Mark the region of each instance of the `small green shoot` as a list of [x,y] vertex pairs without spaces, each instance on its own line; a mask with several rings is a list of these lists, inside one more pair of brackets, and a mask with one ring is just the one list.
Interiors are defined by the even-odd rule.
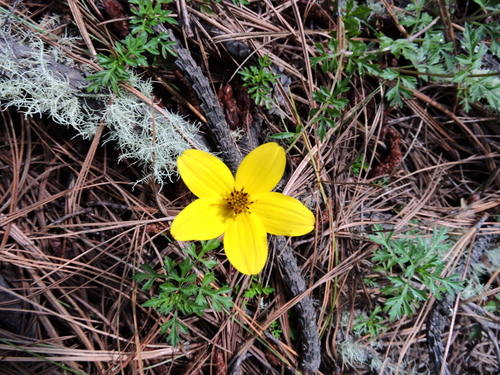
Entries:
[[154,34],[154,31],[152,27],[165,23],[172,24],[177,24],[177,21],[171,17],[172,11],[163,9],[163,5],[165,5],[172,2],[172,0],[156,0],[154,6],[152,0],[129,0],[129,3],[137,6],[137,8],[131,7],[131,12],[135,15],[130,22],[133,25],[132,34]]
[[257,296],[267,296],[275,291],[274,287],[268,286],[263,286],[262,283],[257,283],[253,281],[252,281],[251,285],[248,289],[243,295],[244,297],[249,298],[253,298]]
[[354,162],[351,166],[351,170],[355,175],[359,175],[363,170],[368,170],[369,168],[367,164],[363,162],[364,157],[363,153],[356,158]]
[[[246,291],[244,291],[243,296],[247,299],[243,301],[243,308],[247,308],[246,307],[248,303],[253,303],[258,306],[262,309],[265,307],[265,301],[264,297],[266,297],[275,292],[274,288],[270,286],[265,286],[260,282],[258,282],[258,278],[254,277],[250,285]],[[236,291],[239,292],[240,286],[239,284],[235,288]]]
[[370,313],[369,317],[366,313],[362,313],[357,319],[357,323],[353,326],[353,330],[360,336],[368,334],[373,338],[377,336],[380,332],[384,332],[388,329],[387,325],[382,324],[384,318],[379,315],[383,309],[379,306],[375,306],[374,310]]
[[133,67],[143,66],[145,67],[149,66],[147,54],[153,55],[154,59],[160,56],[165,59],[170,55],[177,55],[172,47],[176,43],[170,40],[166,33],[155,34],[153,27],[161,23],[177,24],[177,21],[171,17],[172,11],[162,9],[162,6],[172,2],[172,0],[156,0],[154,7],[152,0],[128,0],[132,4],[137,5],[137,8],[131,7],[131,11],[134,15],[130,22],[133,27],[130,34],[123,40],[116,43],[115,48],[111,51],[111,55],[98,54],[96,57],[103,70],[85,78],[92,83],[87,88],[87,92],[98,92],[102,86],[110,85],[117,94],[119,93],[118,85],[120,81],[127,81],[130,77],[129,69]]
[[256,104],[264,106],[269,110],[276,104],[272,96],[273,90],[273,85],[275,85],[279,79],[281,75],[274,72],[271,67],[272,63],[267,55],[263,57],[259,57],[258,62],[258,66],[251,65],[253,66],[243,68],[239,73],[242,77],[244,84],[242,85],[249,88],[248,92],[250,96]]
[[277,319],[270,324],[269,329],[271,333],[276,339],[280,339],[281,336],[283,332],[279,323]]
[[379,287],[379,283],[377,282],[375,278],[369,277],[367,277],[363,279],[364,284],[369,287],[372,288],[377,288]]
[[387,69],[380,74],[380,77],[388,81],[393,81],[394,86],[387,91],[386,97],[389,101],[389,105],[393,106],[397,104],[400,108],[404,106],[403,99],[411,99],[413,96],[413,90],[417,88],[417,81],[415,77],[400,74],[400,72],[394,69]]
[[310,116],[312,119],[311,124],[318,123],[317,134],[322,141],[325,137],[328,128],[334,128],[337,122],[336,119],[341,116],[343,110],[349,102],[346,98],[340,97],[341,94],[349,90],[348,86],[350,77],[349,77],[340,82],[335,82],[331,89],[321,86],[319,90],[312,93],[314,100],[320,104],[319,108],[315,108],[310,111]]
[[497,294],[494,298],[487,302],[484,306],[485,311],[486,311],[493,314],[498,312],[499,310],[500,312],[500,294]]

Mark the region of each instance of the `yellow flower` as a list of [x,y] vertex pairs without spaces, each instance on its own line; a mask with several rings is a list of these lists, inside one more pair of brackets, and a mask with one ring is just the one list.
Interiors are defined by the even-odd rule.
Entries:
[[172,223],[171,234],[176,239],[182,241],[214,239],[224,233],[224,247],[226,255],[233,266],[242,273],[250,275],[259,273],[264,267],[268,256],[267,233],[285,236],[299,236],[310,232],[314,228],[315,218],[309,209],[296,199],[277,192],[271,192],[281,179],[285,169],[286,159],[284,149],[275,143],[267,143],[250,152],[243,160],[234,178],[229,168],[219,159],[201,150],[186,150],[178,159],[178,166],[181,177],[187,186],[198,198],[181,211]]

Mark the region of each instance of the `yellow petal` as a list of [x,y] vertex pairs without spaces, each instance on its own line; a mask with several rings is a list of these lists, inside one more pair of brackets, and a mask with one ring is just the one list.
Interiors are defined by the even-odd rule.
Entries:
[[315,222],[315,218],[311,211],[296,199],[276,192],[264,193],[252,197],[254,201],[250,208],[252,213],[258,215],[267,232],[275,235],[290,236],[298,236],[306,234],[314,229]]
[[191,191],[199,198],[216,197],[224,196],[233,191],[234,185],[234,178],[228,167],[218,158],[203,151],[193,149],[187,150],[178,158],[178,169],[183,180]]
[[183,241],[198,240],[209,240],[217,237],[224,233],[227,227],[227,223],[228,218],[232,218],[232,213],[225,202],[218,198],[205,198],[195,200],[179,213],[172,223],[171,230],[171,235],[177,240]]
[[224,246],[226,255],[231,264],[241,273],[249,275],[254,275],[259,273],[264,267],[268,257],[267,235],[264,227],[255,215],[247,213],[243,213],[236,216],[229,224],[224,237]]
[[278,183],[281,179],[285,170],[286,158],[284,149],[276,143],[267,143],[258,147],[249,153],[243,160],[236,174],[236,186],[238,190],[243,189],[250,194],[271,191]]

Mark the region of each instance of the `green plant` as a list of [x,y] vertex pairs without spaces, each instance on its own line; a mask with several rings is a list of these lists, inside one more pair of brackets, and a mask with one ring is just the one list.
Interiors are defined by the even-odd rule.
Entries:
[[[243,296],[251,299],[257,297],[269,296],[270,294],[275,292],[275,289],[269,285],[265,286],[260,282],[256,282],[256,277],[255,276],[249,288],[244,292]],[[283,332],[280,324],[278,320],[274,320],[269,326],[269,330],[273,336],[279,339]]]
[[370,313],[369,317],[366,313],[362,313],[357,319],[357,323],[353,327],[354,331],[361,336],[369,333],[371,337],[376,337],[379,333],[387,330],[387,325],[382,324],[384,318],[378,314],[383,310],[380,306],[375,306],[374,310]]
[[114,48],[109,56],[100,53],[96,57],[103,70],[87,77],[86,79],[92,82],[87,89],[90,92],[98,92],[102,86],[111,85],[116,93],[119,93],[118,84],[121,81],[125,81],[130,78],[129,67],[148,66],[148,61],[146,52],[155,57],[161,56],[166,59],[169,54],[175,56],[176,54],[172,47],[176,42],[169,40],[169,36],[165,33],[155,34],[153,27],[161,23],[177,24],[176,20],[171,17],[172,11],[162,9],[162,6],[172,2],[172,0],[156,0],[154,7],[152,0],[129,0],[129,3],[137,5],[137,8],[131,7],[131,11],[134,15],[130,22],[133,27],[130,34],[123,40],[116,43]]
[[421,232],[410,231],[398,238],[393,238],[393,231],[384,231],[381,225],[374,225],[374,230],[378,234],[368,236],[374,242],[381,245],[374,253],[372,260],[376,265],[374,271],[385,271],[389,284],[380,290],[389,297],[385,303],[384,311],[388,311],[390,320],[400,319],[404,314],[411,316],[420,305],[420,303],[428,299],[428,291],[437,299],[441,299],[443,292],[452,294],[463,289],[463,282],[459,280],[459,275],[441,276],[446,265],[438,256],[452,247],[444,229],[438,230],[435,227],[431,239],[426,239]]
[[370,277],[367,277],[363,279],[363,283],[367,286],[373,288],[378,288],[379,284],[374,278]]
[[[375,48],[375,42],[366,43],[357,39],[361,34],[363,26],[370,28],[367,20],[372,11],[369,7],[362,5],[358,6],[353,0],[350,0],[343,3],[341,17],[345,31],[342,35],[338,35],[336,30],[332,31],[331,36],[326,47],[321,43],[316,44],[318,55],[310,59],[313,66],[320,66],[323,72],[329,72],[334,73],[341,68],[346,76],[350,76],[356,73],[362,76],[366,74],[377,75],[381,70],[379,64],[372,62],[377,60],[378,56],[378,52]],[[346,37],[347,46],[343,50],[340,39]]]
[[[471,104],[484,99],[488,105],[496,109],[500,108],[500,83],[497,73],[484,68],[485,56],[488,52],[498,55],[499,49],[500,26],[498,22],[491,22],[486,25],[478,23],[464,23],[464,31],[460,37],[461,50],[466,53],[456,54],[452,42],[446,42],[442,24],[431,24],[435,18],[423,9],[428,6],[425,1],[415,0],[412,4],[408,5],[404,16],[400,22],[412,35],[424,32],[419,38],[412,37],[397,39],[393,39],[378,33],[381,51],[390,51],[398,60],[401,56],[410,63],[408,73],[419,76],[426,81],[431,79],[438,82],[453,82],[457,84],[458,94],[465,111],[469,111]],[[416,88],[416,77],[405,76],[401,74],[407,67],[398,68],[398,74],[385,74],[382,78],[390,80],[397,79],[396,86],[387,92],[387,96],[391,104],[402,105],[401,96],[410,97],[411,90]],[[489,36],[493,42],[488,47],[484,41]],[[485,13],[488,8],[483,4]],[[476,1],[480,6],[482,1]],[[487,17],[487,12],[482,16]]]
[[411,76],[403,75],[396,69],[387,69],[380,74],[380,77],[389,81],[393,81],[393,87],[388,90],[386,94],[386,97],[390,105],[394,105],[396,104],[402,107],[404,106],[403,102],[403,98],[410,99],[413,97],[413,90],[417,88],[417,82],[416,78]]
[[500,294],[497,294],[489,301],[484,305],[484,309],[488,312],[493,314],[494,313],[498,313],[496,312],[500,311]]
[[[317,135],[322,140],[326,135],[327,129],[335,127],[336,119],[342,115],[344,109],[349,101],[341,95],[350,90],[351,81],[355,73],[361,76],[366,74],[377,75],[381,72],[379,65],[373,62],[378,56],[371,51],[375,43],[366,43],[356,39],[360,35],[361,26],[365,24],[365,20],[371,12],[370,8],[363,6],[356,6],[354,1],[346,1],[344,5],[342,19],[345,29],[347,48],[343,50],[337,31],[333,31],[326,46],[320,43],[316,44],[318,55],[311,58],[312,67],[321,67],[322,71],[334,73],[340,79],[335,79],[330,87],[322,87],[312,93],[313,99],[320,104],[318,108],[313,108],[310,112],[311,124],[317,123]],[[341,79],[343,74],[345,78]]]
[[[265,286],[260,282],[257,281],[258,277],[254,276],[252,281],[250,285],[246,291],[245,290],[242,296],[249,300],[244,300],[243,303],[242,308],[246,309],[249,302],[261,309],[265,308],[266,303],[264,298],[275,292],[275,289],[269,285]],[[240,285],[237,285],[234,291],[238,293],[240,289]]]
[[239,73],[241,76],[244,84],[242,85],[249,88],[248,92],[256,104],[265,106],[269,111],[275,104],[272,96],[273,90],[273,85],[276,84],[281,75],[274,72],[270,67],[272,63],[269,59],[268,55],[258,58],[258,66],[251,65],[253,66],[243,68]]
[[153,27],[161,23],[177,24],[176,20],[171,17],[172,13],[171,11],[162,9],[162,6],[172,2],[172,0],[156,0],[154,6],[152,0],[129,0],[129,3],[137,5],[137,8],[131,8],[131,11],[134,15],[130,22],[134,26],[132,30],[131,29],[132,34],[140,34],[144,33],[149,34],[154,34]]
[[146,36],[136,37],[129,35],[121,42],[117,42],[113,51],[113,55],[107,56],[99,53],[96,57],[100,66],[104,69],[92,75],[88,76],[86,79],[92,82],[87,88],[88,92],[97,92],[104,86],[111,85],[116,93],[119,93],[118,83],[129,79],[130,75],[127,70],[128,66],[135,66],[147,64],[146,58],[143,55],[144,49],[143,45],[146,40]]
[[[461,43],[466,52],[455,57],[461,69],[456,74],[452,81],[458,84],[458,94],[462,98],[460,103],[464,105],[464,109],[467,113],[471,108],[470,104],[485,98],[487,103],[492,107],[496,109],[500,109],[500,81],[498,78],[499,73],[489,74],[488,70],[481,70],[483,58],[488,51],[487,45],[482,41],[488,33],[495,41],[500,37],[498,21],[495,26],[490,25],[488,26],[482,25],[480,28],[474,29],[468,24],[465,25],[464,38]],[[498,54],[498,42],[495,42],[490,49]]]
[[253,298],[257,296],[267,296],[275,291],[274,287],[268,286],[263,286],[261,282],[257,283],[253,280],[249,288],[244,292],[243,296],[247,298]]
[[[202,315],[207,309],[211,308],[215,311],[232,308],[232,298],[225,295],[232,290],[228,287],[221,287],[217,289],[214,286],[216,279],[213,271],[209,272],[218,262],[202,258],[205,253],[217,247],[221,242],[214,240],[201,242],[201,251],[197,254],[195,244],[191,244],[187,250],[189,257],[179,264],[169,257],[164,258],[164,267],[165,273],[157,273],[148,263],[141,267],[147,272],[135,274],[132,278],[139,282],[146,281],[142,288],[144,290],[149,290],[153,285],[156,279],[161,279],[165,281],[159,286],[159,294],[144,303],[142,307],[152,307],[165,315],[170,315],[170,319],[161,325],[161,334],[167,333],[167,341],[173,346],[177,346],[181,340],[180,334],[188,334],[188,326],[181,321],[182,316],[192,314]],[[208,270],[199,281],[198,276],[194,271],[196,265]]]
[[312,118],[311,124],[318,123],[317,134],[321,140],[323,140],[329,127],[334,128],[336,122],[335,118],[341,116],[343,110],[349,102],[346,98],[339,97],[341,94],[349,90],[348,84],[349,84],[350,77],[349,77],[340,82],[335,82],[330,89],[323,86],[321,86],[319,90],[312,93],[313,99],[319,103],[320,103],[320,107],[311,109],[310,114]]
[[[290,139],[290,143],[294,143],[300,135],[303,129],[303,125],[299,125],[297,126],[296,127],[295,132],[287,131],[273,134],[269,135],[270,138],[275,139],[281,140]],[[284,125],[284,126],[286,130],[286,125]]]
[[279,339],[281,335],[283,332],[279,323],[277,319],[270,324],[269,329],[271,333],[275,338]]
[[367,164],[363,162],[364,157],[363,153],[356,158],[354,162],[351,166],[351,170],[354,174],[358,175],[360,174],[362,170],[368,170],[369,168]]

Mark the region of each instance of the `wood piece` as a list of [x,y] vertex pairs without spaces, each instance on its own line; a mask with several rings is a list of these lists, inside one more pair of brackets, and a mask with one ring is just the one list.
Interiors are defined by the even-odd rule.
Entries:
[[[427,321],[427,338],[429,350],[429,354],[433,368],[433,373],[445,375],[450,375],[454,374],[449,369],[444,356],[445,352],[442,340],[442,336],[445,330],[450,324],[450,318],[453,314],[454,303],[457,297],[448,293],[444,293],[441,300],[437,300],[429,313]],[[498,234],[479,236],[473,245],[469,259],[469,263],[472,265],[477,263],[488,248],[490,244],[498,238]],[[463,259],[455,270],[455,273],[462,274],[465,268],[465,260]],[[487,216],[479,220],[476,226],[478,233]],[[467,272],[466,279],[469,273]]]
[[[321,345],[318,332],[316,312],[310,297],[306,296],[295,305],[295,309],[298,317],[302,341],[301,366],[306,373],[315,374],[320,366],[321,360]],[[292,298],[302,293],[307,289],[305,281],[298,266],[296,258],[294,257],[292,248],[288,245],[285,237],[276,237],[276,245],[278,262],[283,275],[283,279],[286,285],[290,288],[289,291]]]
[[231,170],[235,172],[242,159],[242,156],[237,147],[235,142],[232,137],[224,116],[220,107],[217,95],[212,91],[208,80],[190,54],[173,35],[171,30],[166,29],[162,24],[155,27],[155,31],[159,33],[163,32],[168,34],[170,39],[177,43],[172,47],[178,55],[174,63],[184,74],[186,79],[197,94],[201,102],[201,106],[208,121],[208,124],[215,139],[216,146],[222,157]]

